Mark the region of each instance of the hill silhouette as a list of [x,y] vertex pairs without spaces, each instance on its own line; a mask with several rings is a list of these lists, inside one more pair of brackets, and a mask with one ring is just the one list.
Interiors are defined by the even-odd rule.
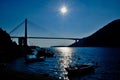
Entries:
[[116,19],[118,20],[115,20],[111,22],[102,28],[97,31],[93,34],[89,36],[79,40],[79,41],[74,43],[70,45],[70,47],[74,47],[89,46],[101,46],[116,47],[120,47],[120,19]]
[[0,28],[0,62],[7,62],[17,58],[19,55],[20,57],[19,51],[20,53],[20,48],[19,47],[16,43],[12,41],[9,34],[5,31]]

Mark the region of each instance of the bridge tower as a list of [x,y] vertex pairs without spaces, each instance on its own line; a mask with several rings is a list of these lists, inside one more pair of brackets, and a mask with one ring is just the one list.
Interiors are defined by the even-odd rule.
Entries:
[[24,45],[27,46],[27,19],[25,19],[25,38]]
[[20,46],[27,46],[27,19],[25,19],[25,32],[24,37],[19,37],[19,41],[18,41]]

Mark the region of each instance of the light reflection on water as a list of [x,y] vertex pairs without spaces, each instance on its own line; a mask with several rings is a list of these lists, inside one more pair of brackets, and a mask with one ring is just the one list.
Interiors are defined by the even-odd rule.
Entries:
[[72,59],[73,49],[72,48],[64,47],[59,47],[61,48],[56,48],[57,52],[58,51],[60,56],[62,57],[60,59],[59,57],[60,65],[61,66],[64,68],[68,66],[70,63],[71,65],[72,60],[70,59]]
[[56,48],[56,49],[58,52],[60,56],[58,60],[59,62],[58,61],[59,65],[59,66],[62,72],[61,73],[59,78],[61,79],[61,77],[62,77],[67,80],[68,78],[68,77],[64,75],[67,75],[67,73],[65,69],[67,67],[69,66],[67,65],[70,65],[72,61],[72,57],[74,50],[73,52],[73,48],[65,47],[58,47],[60,48]]

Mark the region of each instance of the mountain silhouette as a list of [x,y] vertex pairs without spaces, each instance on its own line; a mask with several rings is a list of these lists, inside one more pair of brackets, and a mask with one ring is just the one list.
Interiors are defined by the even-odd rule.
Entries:
[[14,42],[12,41],[9,34],[5,31],[0,28],[0,62],[8,62],[19,57],[21,54],[19,54],[20,50],[19,46]]
[[69,46],[71,47],[75,47],[90,46],[98,46],[103,47],[101,46],[112,47],[119,47],[120,45],[120,19],[116,19],[118,20],[115,20],[111,22],[102,28],[97,31],[91,35],[82,39],[81,39],[77,42],[74,43]]

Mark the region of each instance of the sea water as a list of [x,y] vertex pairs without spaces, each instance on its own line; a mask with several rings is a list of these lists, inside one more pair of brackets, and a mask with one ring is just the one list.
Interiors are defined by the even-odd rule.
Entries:
[[[116,48],[100,47],[67,47],[53,47],[49,49],[51,50],[55,53],[54,56],[55,57],[47,58],[46,59],[46,60],[42,62],[37,62],[26,64],[24,58],[21,58],[14,61],[8,64],[8,68],[9,67],[12,69],[23,72],[38,74],[49,74],[51,76],[56,77],[60,79],[71,80],[120,80],[120,48]],[[68,74],[66,70],[64,69],[70,65],[83,64],[85,63],[97,63],[98,65],[97,69],[96,67],[94,73],[83,75],[85,76],[77,77],[68,77],[67,74]]]

